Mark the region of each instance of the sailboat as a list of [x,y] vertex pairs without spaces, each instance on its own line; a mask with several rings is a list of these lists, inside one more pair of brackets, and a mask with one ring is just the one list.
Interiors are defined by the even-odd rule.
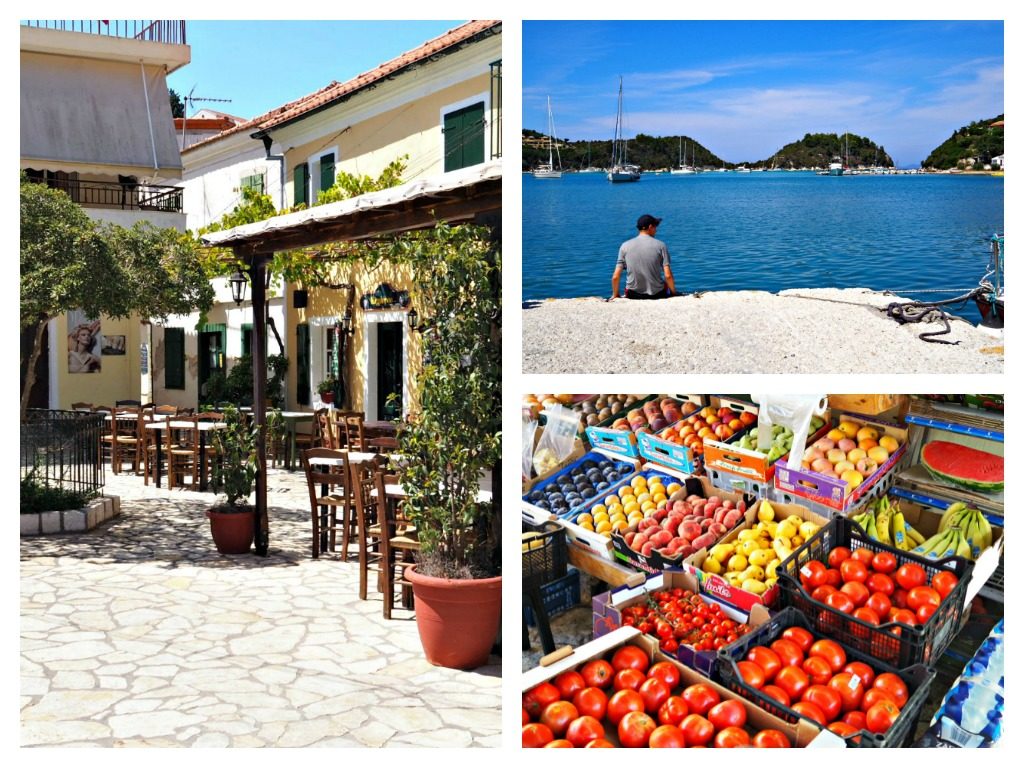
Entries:
[[690,165],[685,164],[686,153],[682,143],[682,139],[680,136],[680,158],[679,167],[671,170],[671,175],[687,175],[695,173],[695,169]]
[[591,161],[591,144],[588,140],[587,166],[579,171],[581,173],[598,173],[603,172],[603,169],[597,168],[592,166]]
[[640,179],[640,169],[638,165],[628,163],[626,141],[622,136],[623,111],[622,102],[622,79],[620,75],[620,84],[618,96],[618,104],[613,149],[612,164],[607,177],[613,183],[634,182]]
[[549,159],[546,164],[541,164],[534,170],[533,174],[534,178],[543,179],[560,179],[562,175],[560,163],[560,155],[557,169],[554,164],[554,154],[557,150],[555,143],[553,117],[550,101],[550,96],[547,100],[548,112],[548,135]]

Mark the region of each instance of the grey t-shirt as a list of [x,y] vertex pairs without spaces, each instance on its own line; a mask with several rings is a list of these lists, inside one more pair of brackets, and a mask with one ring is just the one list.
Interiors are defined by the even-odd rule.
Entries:
[[667,247],[662,241],[645,234],[638,234],[635,238],[628,240],[622,244],[619,251],[617,265],[625,268],[628,272],[625,289],[651,295],[659,293],[666,288],[664,277],[664,267],[670,264],[670,258]]

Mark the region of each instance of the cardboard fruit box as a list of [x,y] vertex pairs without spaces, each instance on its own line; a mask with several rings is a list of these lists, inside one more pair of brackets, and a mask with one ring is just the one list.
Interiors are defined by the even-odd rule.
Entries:
[[[682,565],[684,570],[693,574],[698,580],[702,591],[714,596],[718,600],[749,613],[757,606],[772,606],[777,602],[780,590],[778,584],[772,585],[764,594],[759,595],[733,585],[721,575],[707,572],[702,568],[711,548],[700,550],[686,558]],[[830,520],[798,504],[785,504],[769,502],[775,511],[775,519],[780,520],[795,515],[806,521],[810,521],[820,526],[826,525]],[[727,544],[737,540],[740,532],[755,527],[758,521],[757,513],[760,506],[759,500],[747,510],[743,523],[733,529],[716,544]]]
[[[561,465],[532,482],[524,492],[521,503],[521,510],[523,518],[534,524],[557,517],[551,511],[535,505],[530,499],[530,495],[536,490],[541,489],[589,461],[599,462],[604,461],[612,462],[621,478],[633,474],[640,464],[618,455],[609,455],[599,451],[585,452],[574,450],[570,461]],[[577,448],[581,447],[583,443],[577,442]],[[585,505],[578,505],[580,509]],[[607,495],[601,492],[601,496]]]
[[[735,475],[746,480],[768,482],[774,478],[776,465],[788,458],[789,453],[773,462],[768,461],[767,455],[754,450],[744,449],[734,444],[734,440],[727,441],[704,440],[704,463],[706,471],[713,468],[731,475]],[[806,445],[810,445],[816,440],[827,435],[831,428],[830,412],[826,410],[822,416],[824,423],[821,428],[806,438]]]
[[[770,619],[769,611],[761,605],[755,605],[749,614],[721,601],[701,590],[699,582],[695,575],[682,571],[672,570],[648,576],[639,585],[622,587],[596,596],[592,600],[593,614],[593,630],[595,638],[603,636],[623,626],[622,613],[624,609],[640,604],[645,604],[649,594],[664,589],[680,588],[694,592],[707,604],[719,604],[728,617],[737,622],[755,627]],[[659,649],[660,653],[700,672],[709,678],[713,675],[718,651],[698,651],[688,645],[681,643],[675,653],[668,653]]]
[[[621,411],[607,424],[587,427],[586,432],[587,438],[593,447],[630,457],[639,457],[638,438],[645,433],[634,433],[629,427],[623,428],[613,428],[610,424],[619,418],[627,418]],[[649,395],[633,404],[629,410],[640,408],[647,403],[657,399],[661,400],[668,395]],[[696,395],[684,397],[698,398],[697,404],[703,405],[703,396]],[[678,403],[682,402],[677,395],[673,397]]]
[[[702,440],[702,451],[696,452],[686,445],[678,444],[654,434],[641,433],[638,437],[640,456],[652,462],[691,474],[702,474],[705,466],[706,439]],[[708,406],[718,409],[725,407],[737,412],[745,412],[756,415],[757,407],[751,403],[714,395],[708,397]],[[735,431],[733,435],[723,442],[728,443],[738,441],[741,435],[752,428],[753,424]],[[669,426],[669,428],[680,428],[693,414]],[[691,395],[677,395],[678,398],[686,398],[691,402],[700,403]]]
[[[681,568],[684,559],[682,555],[671,557],[664,556],[656,549],[645,555],[630,548],[621,534],[613,533],[611,539],[615,559],[637,570],[649,573],[657,573],[669,568]],[[678,499],[684,499],[694,494],[706,499],[715,496],[723,500],[732,501],[734,506],[739,506],[741,502],[748,507],[756,501],[753,496],[716,489],[706,477],[685,477],[684,487],[670,497],[669,501],[673,502]],[[673,471],[653,464],[645,464],[640,472],[662,473],[673,474]]]
[[[682,664],[659,655],[657,642],[632,627],[623,627],[574,649],[565,647],[541,659],[540,665],[521,675],[521,689],[524,694],[539,684],[553,679],[563,672],[580,669],[589,661],[609,657],[617,649],[625,645],[635,646],[643,650],[651,662],[665,660],[679,669],[680,679],[679,690],[673,690],[673,696],[689,686],[697,683],[708,685],[717,692],[722,701],[735,700],[742,703],[747,713],[747,730],[752,733],[769,728],[784,733],[794,747],[819,747],[841,748],[845,746],[841,739],[830,732],[802,719],[795,723],[788,723],[774,716],[730,690]],[[616,731],[605,722],[606,731],[605,738],[619,747]]]
[[795,468],[790,466],[788,462],[780,461],[775,464],[775,489],[818,503],[841,512],[846,512],[857,506],[865,494],[881,480],[889,474],[906,453],[908,429],[890,423],[869,419],[859,415],[842,413],[838,417],[838,422],[849,420],[862,423],[875,428],[879,433],[893,436],[900,442],[899,448],[855,489],[839,478],[831,478],[812,470],[799,467],[799,459]]

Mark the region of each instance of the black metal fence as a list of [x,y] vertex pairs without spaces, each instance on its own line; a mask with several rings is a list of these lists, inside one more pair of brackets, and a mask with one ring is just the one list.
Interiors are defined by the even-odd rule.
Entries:
[[29,173],[29,179],[63,191],[70,196],[73,201],[85,207],[96,207],[145,210],[180,213],[183,205],[183,187],[144,184],[133,182],[107,182],[85,181],[59,175],[47,175],[45,179],[35,177]]
[[28,20],[21,23],[25,26],[37,27],[64,31],[68,31],[173,44],[186,44],[185,20]]
[[99,491],[105,483],[104,467],[101,450],[101,437],[108,429],[104,414],[70,411],[29,409],[26,420],[21,424],[21,474],[23,478],[34,470],[36,480],[41,484],[86,493]]

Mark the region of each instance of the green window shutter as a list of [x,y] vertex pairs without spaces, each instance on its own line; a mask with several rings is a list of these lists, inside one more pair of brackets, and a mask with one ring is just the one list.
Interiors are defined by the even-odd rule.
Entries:
[[311,402],[310,381],[310,340],[309,325],[304,323],[296,325],[296,358],[297,388],[296,399],[299,404],[307,405]]
[[324,191],[332,187],[335,181],[335,158],[334,153],[329,153],[320,157],[320,191]]
[[164,370],[165,378],[164,385],[166,389],[185,389],[185,367],[184,328],[166,327],[164,331]]
[[294,168],[293,179],[293,205],[308,204],[308,189],[309,169],[307,163],[302,163]]
[[241,352],[243,356],[252,354],[252,343],[253,327],[251,323],[243,323],[241,327],[242,337]]
[[241,189],[251,189],[259,194],[263,194],[265,190],[265,175],[262,173],[252,175],[243,177],[241,181]]
[[448,113],[444,117],[443,127],[445,150],[445,172],[456,170],[484,162],[484,105],[482,101],[467,107]]

